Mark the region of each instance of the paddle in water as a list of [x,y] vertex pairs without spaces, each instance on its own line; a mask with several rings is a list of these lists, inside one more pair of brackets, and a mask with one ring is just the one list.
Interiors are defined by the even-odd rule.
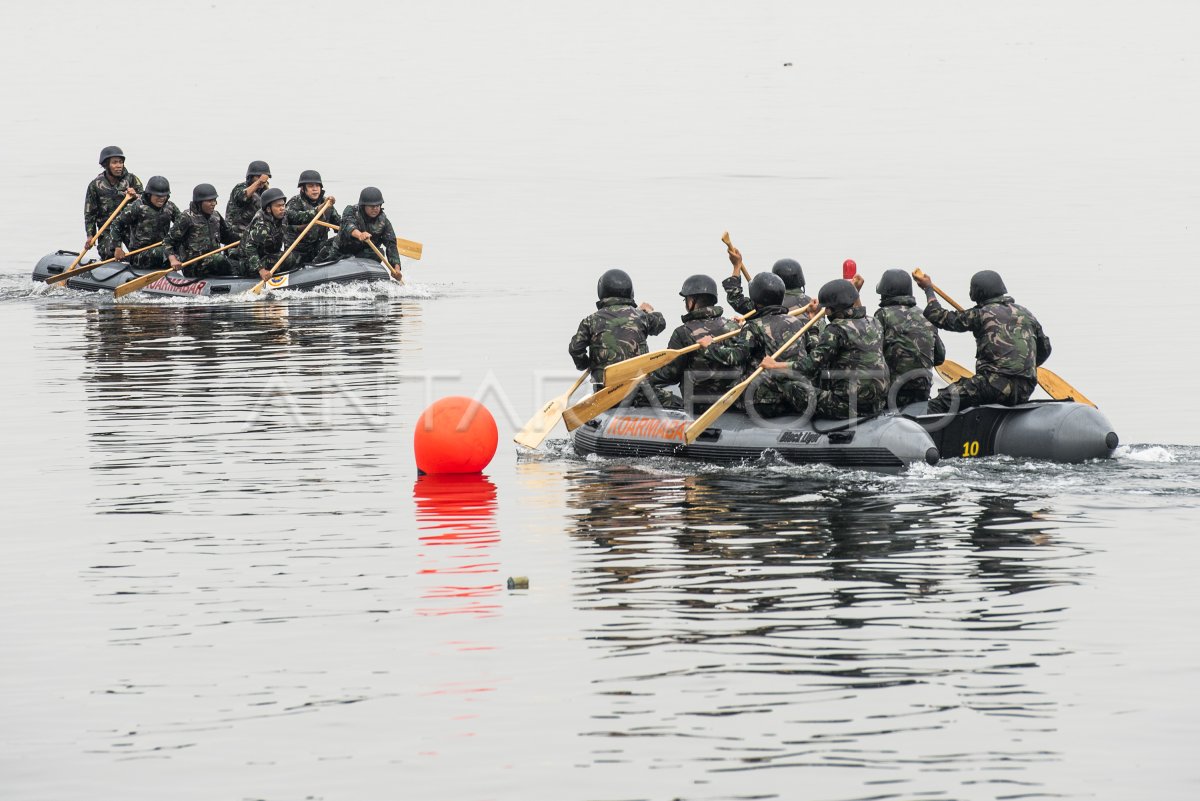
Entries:
[[562,417],[572,394],[582,385],[589,375],[591,371],[584,371],[566,392],[546,403],[537,414],[527,422],[525,426],[514,437],[514,442],[531,449],[537,449]]
[[240,240],[238,240],[184,262],[177,267],[170,267],[144,275],[126,282],[114,289],[114,296],[119,298],[145,287],[172,273],[236,246],[240,244]]

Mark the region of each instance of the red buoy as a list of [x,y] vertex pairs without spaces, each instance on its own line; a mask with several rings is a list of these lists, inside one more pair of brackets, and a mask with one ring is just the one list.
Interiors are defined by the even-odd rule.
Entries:
[[477,473],[483,470],[495,454],[498,441],[498,430],[493,416],[481,403],[467,397],[453,396],[438,400],[425,410],[417,421],[414,433],[414,452],[418,470],[427,474],[452,473]]

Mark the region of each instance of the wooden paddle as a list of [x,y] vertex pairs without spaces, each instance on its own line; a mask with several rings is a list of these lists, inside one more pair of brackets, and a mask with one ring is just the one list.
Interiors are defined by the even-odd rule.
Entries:
[[523,429],[514,436],[514,442],[531,449],[536,449],[545,439],[561,418],[573,393],[579,388],[589,375],[591,371],[584,371],[569,389],[563,394],[547,402],[536,415],[527,422]]
[[144,275],[126,282],[114,289],[114,296],[119,298],[153,283],[172,272],[176,271],[240,244],[239,240],[184,262],[177,268],[170,267]]
[[120,259],[114,257],[101,261],[91,263],[67,270],[59,274],[48,277],[45,282],[49,284],[65,281],[72,277],[89,272],[96,268],[160,246],[164,243],[160,241],[153,244],[142,247],[127,253]]
[[[417,242],[396,237],[397,249],[400,255],[413,260],[421,260],[423,249],[423,244]],[[339,226],[321,220],[318,224],[326,228],[336,231],[340,230]]]
[[318,209],[315,215],[279,258],[269,272],[268,278],[262,280],[248,291],[256,295],[260,295],[266,283],[275,273],[299,243],[308,234],[324,213],[333,203],[334,198],[327,198]]
[[[1049,395],[1056,400],[1070,400],[1088,405],[1097,409],[1096,405],[1058,375],[1043,367],[1037,367],[1037,378],[1039,386]],[[961,313],[965,309],[935,284],[930,284],[935,293]],[[916,279],[920,280],[926,277],[922,270],[918,268],[913,270],[912,274]]]
[[[701,347],[698,342],[685,347],[674,349],[668,348],[636,356],[608,366],[604,369],[603,382],[605,386],[621,383],[649,373],[673,361],[680,356],[693,352]],[[713,344],[726,340],[740,333],[742,328],[738,328],[713,338]]]
[[367,242],[380,261],[388,270],[392,278],[402,284],[404,283],[400,270],[392,266],[388,261],[386,257],[378,248],[370,238]]
[[97,230],[96,233],[90,236],[86,239],[81,251],[65,272],[67,272],[75,268],[86,254],[90,248],[87,242],[90,240],[98,243],[100,236],[130,200],[133,199],[130,195],[126,194],[115,209]]
[[[748,281],[752,280],[751,274],[740,259],[732,275],[737,276],[740,272]],[[733,251],[733,247],[727,230],[722,236],[721,241],[727,246],[727,251],[732,257]]]
[[[746,388],[766,369],[760,366],[741,382],[729,390],[687,428],[684,433],[685,441],[690,445],[743,394]],[[826,314],[826,309],[821,309],[801,328],[794,334],[773,354],[772,358],[777,359]]]
[[942,364],[935,366],[936,371],[946,382],[951,384],[960,380],[973,377],[974,373],[970,370],[957,363],[950,360],[944,360]]

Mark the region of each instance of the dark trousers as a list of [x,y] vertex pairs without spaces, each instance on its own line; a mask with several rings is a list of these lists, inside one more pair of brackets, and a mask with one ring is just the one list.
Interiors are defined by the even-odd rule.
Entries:
[[937,397],[930,401],[928,407],[928,413],[945,413],[952,408],[955,393],[958,393],[958,408],[963,409],[986,404],[996,403],[1011,406],[1019,404],[1028,400],[1037,384],[1036,378],[1007,375],[987,372],[977,374],[973,377],[961,380],[940,391]]

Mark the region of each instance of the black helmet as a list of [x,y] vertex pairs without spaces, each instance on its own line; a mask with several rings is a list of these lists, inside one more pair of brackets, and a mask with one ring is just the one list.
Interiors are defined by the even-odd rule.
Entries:
[[145,186],[145,193],[149,195],[169,197],[170,193],[170,186],[168,180],[162,176],[152,176],[147,182]]
[[689,277],[685,280],[679,293],[681,297],[698,296],[705,296],[712,299],[707,301],[706,305],[714,305],[717,301],[717,285],[714,279],[705,274],[697,274]]
[[625,271],[618,269],[610,269],[601,276],[597,284],[597,292],[598,298],[617,297],[632,299],[634,295],[631,277]]
[[749,297],[757,308],[782,305],[785,293],[785,286],[783,280],[777,275],[773,273],[757,273],[749,284]]
[[859,297],[858,291],[850,280],[843,279],[835,279],[823,285],[819,291],[818,298],[819,303],[831,312],[837,312],[846,310],[852,307]]
[[276,187],[271,187],[264,191],[259,198],[260,207],[265,210],[274,202],[282,200],[286,200],[286,195],[282,190]]
[[124,154],[121,148],[117,146],[107,146],[101,150],[99,158],[99,165],[106,168],[108,159],[115,157],[125,158]]
[[911,276],[904,270],[895,268],[884,271],[877,285],[876,290],[881,297],[908,296],[913,294],[913,284]]
[[304,170],[300,175],[297,186],[302,187],[306,184],[317,184],[323,187],[323,182],[320,173],[315,170]]
[[366,187],[361,190],[358,202],[359,206],[370,205],[382,205],[384,201],[382,193],[377,187]]
[[218,197],[218,193],[213,184],[203,183],[198,185],[193,189],[192,202],[197,203],[209,200],[216,200]]
[[969,293],[970,299],[977,304],[994,297],[1008,293],[1006,287],[998,272],[991,270],[984,270],[976,273],[972,276]]
[[269,178],[271,174],[269,165],[265,161],[255,160],[248,165],[246,172],[246,178],[248,182],[258,175],[266,174]]
[[776,261],[772,268],[772,272],[783,280],[786,290],[802,290],[805,285],[805,280],[801,265],[793,259],[786,258]]

